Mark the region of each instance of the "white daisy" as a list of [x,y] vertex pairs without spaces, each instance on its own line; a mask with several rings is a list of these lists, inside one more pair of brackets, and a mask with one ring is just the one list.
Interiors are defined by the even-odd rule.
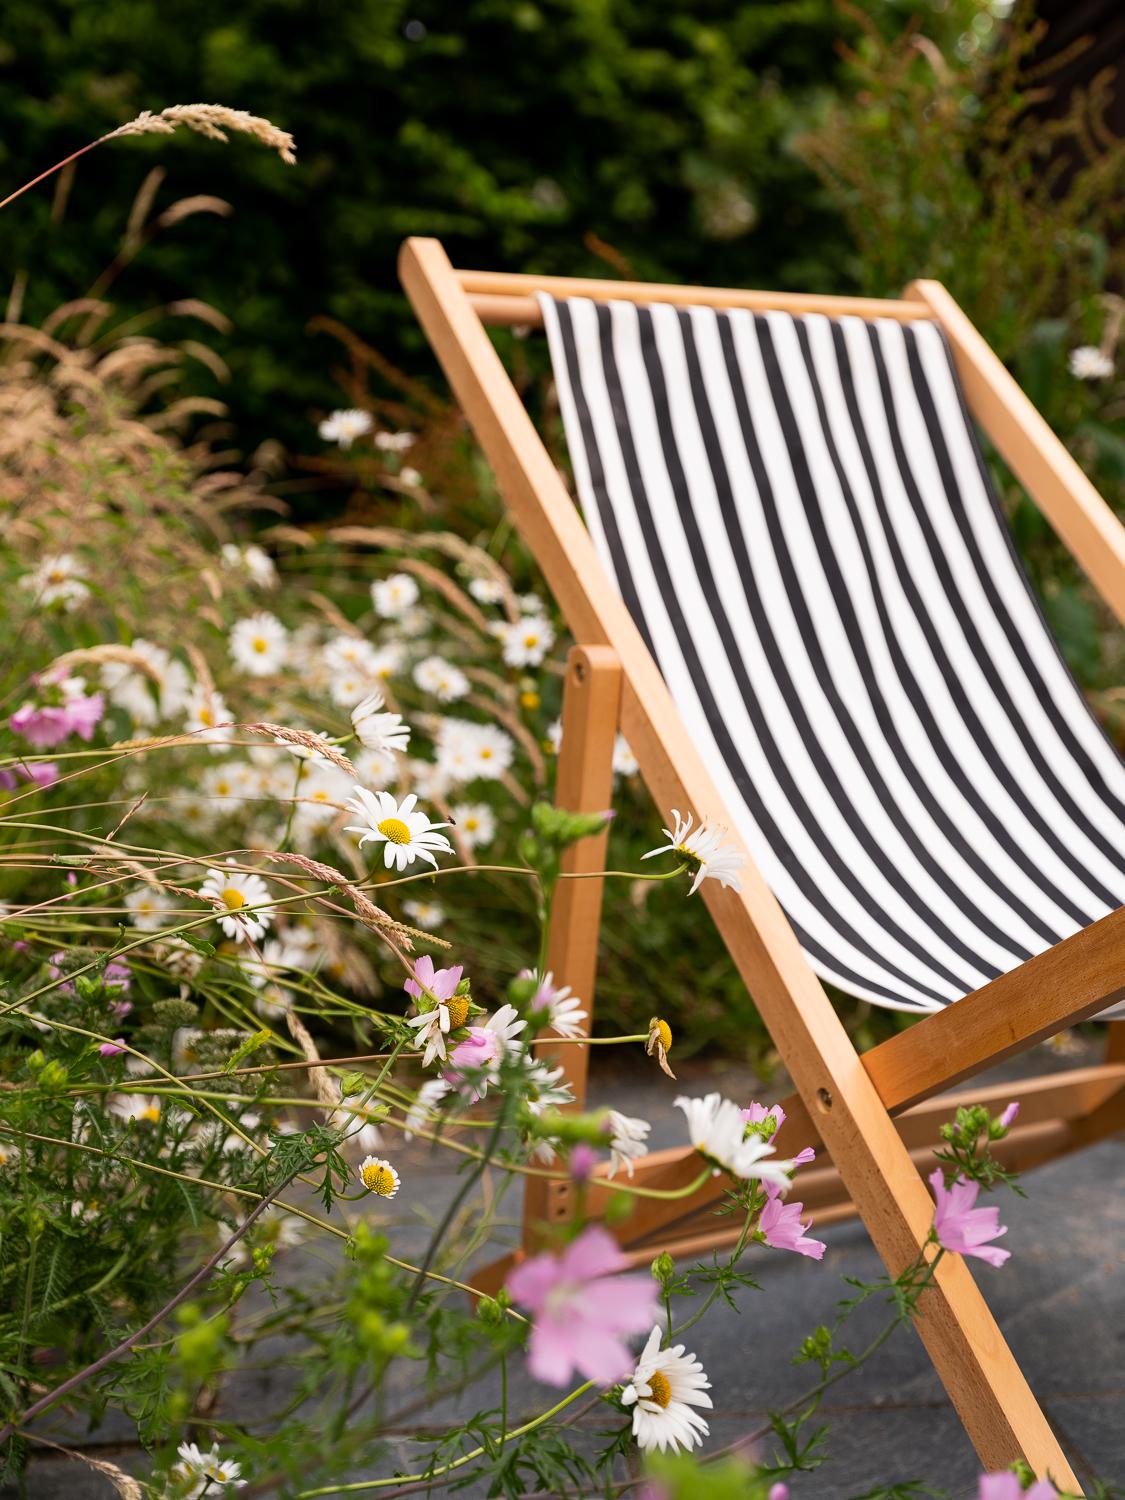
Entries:
[[397,631],[402,636],[413,639],[427,632],[430,628],[432,623],[430,615],[422,607],[414,606],[404,612],[397,620]]
[[120,662],[104,663],[101,670],[101,683],[108,691],[110,701],[126,710],[136,724],[148,726],[157,722],[159,718],[168,719],[176,716],[188,706],[192,696],[191,680],[185,666],[161,647],[140,637],[135,637],[129,648],[142,656],[157,675],[155,684],[147,675]]
[[477,779],[498,780],[511,765],[514,753],[514,740],[507,734],[492,724],[481,724],[454,718],[444,718],[441,723],[437,738],[437,762],[455,783]]
[[377,614],[384,618],[396,618],[416,604],[419,598],[418,584],[412,576],[406,573],[396,573],[383,580],[378,580],[372,583],[371,588],[372,601]]
[[[260,909],[269,899],[269,890],[264,881],[256,874],[232,870],[215,870],[205,879],[200,888],[200,896],[221,903],[227,914],[219,915],[218,919],[226,936],[241,941],[248,937],[256,942],[273,922],[272,911]],[[234,865],[233,859],[228,859],[227,864]]]
[[332,701],[336,706],[350,709],[369,695],[372,690],[372,679],[367,673],[352,669],[336,673],[330,681],[329,692]]
[[704,878],[716,878],[723,887],[730,886],[736,891],[742,891],[737,872],[743,868],[746,856],[735,845],[718,846],[726,832],[725,828],[708,828],[703,824],[692,833],[693,815],[689,814],[686,821],[682,821],[678,810],[674,809],[675,830],[662,829],[671,842],[645,854],[641,858],[648,858],[669,851],[684,859],[695,876],[689,895],[694,894]]
[[606,1117],[611,1133],[611,1161],[608,1175],[611,1179],[620,1167],[625,1165],[630,1179],[633,1175],[633,1161],[648,1152],[646,1140],[651,1128],[650,1122],[639,1118],[625,1116],[612,1108]]
[[158,931],[170,918],[169,913],[175,910],[175,904],[165,891],[145,885],[133,890],[125,896],[124,903],[131,915],[133,927],[141,931]]
[[358,826],[349,824],[346,831],[362,834],[359,845],[372,841],[385,843],[384,860],[388,870],[394,866],[401,872],[418,857],[438,868],[433,852],[450,853],[451,848],[447,839],[436,830],[450,825],[443,823],[433,824],[421,813],[413,811],[418,800],[414,794],[408,795],[399,805],[390,793],[383,791],[372,793],[360,787],[346,805],[366,822]]
[[59,556],[44,558],[36,569],[20,577],[21,586],[34,591],[36,603],[44,606],[63,601],[67,609],[72,611],[91,592],[84,580],[87,575],[80,561],[73,554],[64,554]]
[[531,592],[517,596],[517,602],[523,615],[540,616],[544,614],[544,605],[542,600],[535,592]]
[[[543,1023],[552,1027],[558,1036],[572,1040],[585,1036],[586,1032],[580,1023],[587,1018],[588,1013],[581,1009],[582,1001],[572,994],[569,986],[556,988],[553,983],[553,973],[548,971],[529,1003],[529,1011],[547,1011],[547,1020]],[[522,977],[533,977],[530,971],[523,971]]]
[[147,1096],[140,1094],[112,1094],[107,1097],[106,1106],[110,1113],[126,1121],[134,1118],[138,1124],[144,1121],[157,1124],[160,1118],[161,1102],[159,1096]]
[[378,432],[375,437],[375,445],[381,450],[386,452],[403,453],[413,447],[416,441],[416,434],[409,431],[401,431],[396,433],[384,432]]
[[403,902],[403,911],[413,925],[427,931],[434,931],[442,926],[446,918],[445,909],[437,903],[407,900]]
[[408,762],[408,768],[412,783],[420,797],[427,800],[445,796],[455,782],[448,765],[428,762],[417,759]]
[[372,430],[374,422],[370,414],[363,409],[339,409],[333,411],[328,418],[322,421],[318,427],[319,436],[326,441],[337,442],[341,450],[347,451],[355,440]]
[[708,1424],[691,1408],[697,1406],[712,1408],[712,1402],[706,1391],[712,1388],[694,1354],[685,1354],[683,1344],[661,1351],[661,1330],[655,1326],[638,1361],[632,1378],[623,1391],[621,1399],[625,1405],[634,1405],[632,1433],[642,1451],[670,1448],[675,1453],[681,1445],[686,1451],[701,1443],[701,1435],[709,1435]]
[[527,615],[517,624],[496,621],[490,628],[492,632],[503,644],[502,656],[505,664],[514,667],[538,666],[555,641],[555,632],[549,621],[542,615]]
[[452,810],[452,817],[460,835],[470,849],[490,844],[496,836],[496,824],[494,815],[490,807],[484,803],[458,804]]
[[192,1485],[183,1496],[183,1500],[196,1500],[205,1494],[218,1498],[218,1486],[233,1485],[239,1489],[247,1483],[239,1477],[241,1470],[238,1463],[220,1458],[218,1444],[213,1445],[209,1453],[203,1453],[195,1443],[183,1443],[178,1448],[178,1462],[172,1467],[169,1476],[178,1486]]
[[407,651],[399,640],[390,640],[376,650],[373,665],[373,677],[387,680],[400,674],[406,665]]
[[504,591],[499,581],[489,578],[473,578],[468,585],[470,595],[479,602],[489,604],[499,604],[504,596]]
[[1068,361],[1069,371],[1074,378],[1088,381],[1106,379],[1114,374],[1114,362],[1095,346],[1082,346],[1071,351]]
[[413,1133],[427,1124],[429,1114],[433,1112],[438,1102],[451,1092],[451,1085],[441,1077],[423,1083],[407,1113],[404,1123],[404,1137],[407,1141],[413,1138]]
[[762,1159],[774,1155],[775,1148],[756,1134],[745,1139],[745,1124],[738,1106],[716,1092],[701,1098],[678,1097],[673,1104],[685,1112],[692,1146],[712,1165],[727,1171],[733,1176],[745,1180],[753,1178],[774,1183],[784,1190],[790,1185],[793,1163],[787,1160],[768,1162]]
[[231,630],[229,640],[230,655],[235,664],[254,676],[272,675],[286,665],[288,656],[288,631],[274,615],[265,611],[259,611],[252,616],[238,621]]
[[418,663],[413,672],[414,681],[421,691],[436,695],[441,702],[452,702],[465,696],[470,690],[469,680],[462,671],[439,656],[433,655]]
[[[639,764],[636,758],[624,736],[618,733],[615,738],[612,759],[612,773],[627,776],[635,775],[639,769]],[[561,739],[561,722],[560,724],[560,741]]]
[[[399,771],[393,754],[379,750],[367,749],[352,757],[359,781],[376,790],[382,790],[398,777]],[[387,715],[388,719],[399,716]]]
[[219,753],[218,747],[233,738],[233,730],[229,727],[235,722],[234,717],[220,694],[213,690],[209,695],[201,685],[196,685],[184,706],[185,718],[185,731],[194,734],[201,741],[211,744],[215,753]]
[[242,557],[243,564],[249,572],[253,581],[258,587],[271,588],[278,584],[278,574],[274,562],[260,546],[252,544],[245,548]]
[[241,808],[244,799],[241,793],[247,789],[236,773],[236,762],[227,762],[209,768],[203,774],[200,779],[202,789],[205,795],[217,803],[222,814],[230,814]]
[[562,722],[561,717],[552,721],[547,728],[547,739],[553,749],[553,753],[557,755],[560,749],[563,735]]
[[405,485],[412,488],[420,486],[423,480],[421,472],[409,466],[404,466],[401,470],[399,476],[400,480]]
[[400,1184],[400,1177],[395,1169],[388,1161],[368,1155],[359,1166],[359,1176],[364,1186],[368,1191],[386,1198],[392,1198],[398,1191]]
[[295,824],[308,834],[325,832],[347,805],[347,799],[354,788],[355,782],[346,772],[327,762],[308,762],[302,770],[302,776],[297,789],[297,800],[294,816]]
[[376,657],[376,650],[367,639],[340,634],[330,641],[323,648],[323,662],[330,673],[357,672],[373,676]]
[[527,1110],[536,1116],[541,1115],[546,1108],[556,1108],[575,1102],[572,1090],[564,1083],[560,1083],[565,1071],[561,1065],[553,1069],[546,1063],[533,1057],[530,1052],[524,1052],[525,1081],[531,1086],[531,1095],[523,1100]]
[[403,723],[401,714],[382,712],[385,701],[382,694],[377,690],[370,693],[352,709],[351,720],[358,739],[369,750],[387,757],[392,752],[405,752],[408,747],[411,730]]

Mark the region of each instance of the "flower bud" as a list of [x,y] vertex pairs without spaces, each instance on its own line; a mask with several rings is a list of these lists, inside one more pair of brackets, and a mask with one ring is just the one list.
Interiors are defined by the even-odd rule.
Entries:
[[36,1074],[44,1067],[46,1060],[42,1051],[38,1049],[27,1058],[27,1066],[32,1073]]
[[39,1074],[38,1080],[39,1086],[48,1092],[53,1093],[60,1092],[66,1087],[69,1080],[69,1074],[67,1068],[56,1060],[52,1060],[45,1065]]
[[362,1092],[368,1081],[366,1075],[361,1072],[353,1072],[343,1076],[340,1082],[342,1097],[349,1098]]
[[675,1268],[673,1259],[667,1251],[660,1254],[651,1264],[651,1276],[665,1288],[674,1276]]

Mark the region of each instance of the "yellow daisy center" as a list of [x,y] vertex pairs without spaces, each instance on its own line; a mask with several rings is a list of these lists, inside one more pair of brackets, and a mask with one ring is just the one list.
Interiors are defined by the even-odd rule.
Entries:
[[538,637],[536,633],[530,633],[525,636],[525,647],[531,649],[538,643]]
[[256,637],[253,642],[253,649],[260,654],[264,654],[268,648],[268,642],[262,637]]
[[455,996],[445,1003],[449,1014],[450,1030],[454,1030],[464,1025],[468,1015],[468,1000],[464,997]]
[[398,818],[391,817],[383,820],[377,825],[379,832],[383,834],[385,838],[397,844],[409,844],[411,836],[408,826]]
[[205,708],[201,708],[199,712],[199,718],[202,723],[209,727],[213,727],[213,719],[209,710]]
[[150,1105],[142,1111],[140,1118],[154,1122],[159,1122],[160,1110],[158,1105]]
[[485,747],[480,750],[480,758],[483,760],[489,760],[492,756],[491,748]]
[[246,906],[245,898],[242,892],[233,887],[226,887],[221,894],[221,899],[228,910],[234,911]]
[[391,1169],[382,1165],[368,1165],[362,1169],[362,1177],[364,1184],[370,1191],[383,1196],[388,1196],[395,1190],[395,1180]]
[[668,1052],[671,1048],[673,1039],[670,1027],[665,1021],[661,1020],[657,1022],[657,1029],[661,1046]]
[[651,1392],[649,1399],[665,1409],[669,1405],[672,1393],[669,1381],[661,1371],[657,1370],[650,1375],[647,1382]]

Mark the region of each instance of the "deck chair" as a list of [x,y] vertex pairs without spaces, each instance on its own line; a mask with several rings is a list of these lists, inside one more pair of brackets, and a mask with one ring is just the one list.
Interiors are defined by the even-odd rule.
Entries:
[[[576,640],[567,665],[557,803],[586,811],[610,806],[612,741],[620,726],[658,806],[728,826],[749,854],[740,893],[706,881],[701,892],[797,1087],[777,1147],[820,1150],[794,1187],[819,1224],[858,1211],[891,1275],[915,1259],[932,1223],[932,1202],[919,1172],[954,1106],[940,1094],[998,1061],[1125,1001],[1125,767],[1069,675],[1011,545],[974,433],[975,418],[1118,616],[1125,622],[1125,531],[943,287],[923,280],[887,301],[455,271],[437,240],[409,239],[400,253],[400,279]],[[948,1256],[922,1300],[917,1329],[985,1467],[997,1471],[1019,1457],[1063,1487],[1080,1487],[963,1260]],[[1125,1127],[1125,1024],[1112,1021],[1106,1063],[968,1096],[993,1105],[1018,1092],[1023,1112],[1001,1151],[1012,1166],[1033,1166]],[[485,324],[546,327],[582,514],[574,504],[485,332]],[[721,1179],[684,1203],[643,1200],[615,1233],[635,1262],[724,1243],[713,1210]],[[564,882],[548,955],[555,977],[592,1002],[602,890],[592,879]],[[860,1057],[819,982],[925,1018]],[[567,1184],[533,1182],[527,1196],[525,1243],[569,1213]],[[655,1152],[638,1164],[638,1180],[663,1187],[693,1181],[692,1152]],[[603,869],[604,841],[588,839],[567,854],[571,873]],[[581,1099],[586,1048],[557,1048]],[[495,1287],[508,1269],[501,1261],[473,1284]]]

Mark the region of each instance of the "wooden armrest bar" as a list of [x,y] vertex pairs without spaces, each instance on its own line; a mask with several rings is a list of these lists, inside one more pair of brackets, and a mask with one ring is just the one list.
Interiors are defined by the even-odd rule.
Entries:
[[[917,300],[880,299],[632,282],[457,270],[454,274],[483,322],[542,325],[542,319],[523,310],[538,290],[560,297],[579,296],[602,300],[622,300],[640,303],[661,302],[687,306],[742,307],[760,311],[777,310],[795,313],[818,313],[911,321],[933,317],[931,311]],[[523,305],[518,316],[510,315],[503,304],[509,300]]]

